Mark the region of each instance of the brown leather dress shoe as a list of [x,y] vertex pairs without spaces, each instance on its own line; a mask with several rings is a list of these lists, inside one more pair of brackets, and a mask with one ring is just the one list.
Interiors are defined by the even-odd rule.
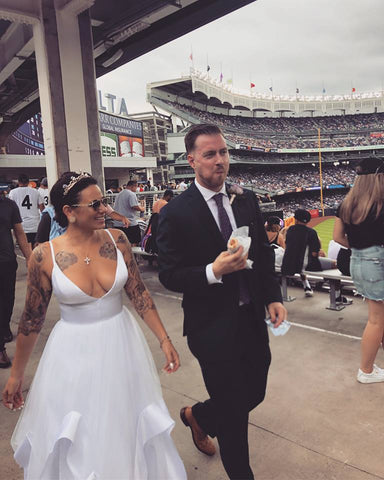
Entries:
[[180,410],[180,417],[183,422],[185,426],[189,427],[191,430],[193,441],[197,449],[203,453],[209,456],[213,456],[216,451],[215,445],[205,432],[204,432],[198,424],[193,415],[191,407],[185,407]]
[[9,358],[5,349],[0,352],[0,368],[7,368],[11,366],[11,362]]

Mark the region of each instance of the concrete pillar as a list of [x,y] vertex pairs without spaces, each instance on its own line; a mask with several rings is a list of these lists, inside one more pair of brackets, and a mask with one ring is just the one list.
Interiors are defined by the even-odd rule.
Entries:
[[69,160],[67,136],[61,70],[59,46],[57,36],[57,27],[55,7],[52,0],[41,2],[40,22],[33,25],[33,32],[39,89],[43,129],[47,175],[50,188],[62,173],[69,170]]
[[85,7],[79,11],[71,7],[75,4],[72,2],[60,10],[55,9],[55,0],[41,0],[41,21],[34,28],[40,97],[44,131],[44,140],[46,151],[48,179],[50,186],[62,172],[69,170],[90,172],[98,181],[100,187],[104,190],[104,184],[100,143],[92,37],[89,12]]

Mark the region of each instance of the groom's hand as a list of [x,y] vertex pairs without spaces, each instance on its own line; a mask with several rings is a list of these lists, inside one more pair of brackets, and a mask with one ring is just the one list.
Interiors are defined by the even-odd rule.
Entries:
[[246,265],[247,256],[243,257],[243,247],[240,247],[236,253],[232,254],[226,251],[221,253],[215,260],[212,265],[212,269],[214,274],[217,279],[221,278],[223,275],[231,273],[240,270],[244,269]]

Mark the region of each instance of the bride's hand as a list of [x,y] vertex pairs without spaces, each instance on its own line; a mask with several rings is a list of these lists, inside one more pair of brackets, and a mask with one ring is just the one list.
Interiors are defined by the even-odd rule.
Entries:
[[22,393],[22,384],[23,378],[16,378],[11,376],[8,380],[6,384],[2,393],[2,398],[4,406],[10,410],[14,410],[22,408],[24,404],[24,401]]
[[166,364],[163,369],[164,371],[168,373],[173,373],[179,368],[180,364],[179,356],[173,345],[170,340],[167,339],[167,341],[164,341],[161,347],[161,348],[165,355],[167,363]]

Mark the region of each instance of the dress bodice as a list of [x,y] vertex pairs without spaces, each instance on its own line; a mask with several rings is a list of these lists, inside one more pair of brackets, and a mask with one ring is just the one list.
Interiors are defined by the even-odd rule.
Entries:
[[114,282],[109,291],[99,298],[88,295],[82,290],[62,272],[56,262],[52,243],[50,241],[53,262],[52,279],[52,290],[59,302],[61,315],[62,320],[74,323],[95,322],[108,319],[120,313],[122,309],[122,291],[128,277],[128,272],[121,252],[117,247],[112,235],[107,229],[113,243],[116,249],[117,257],[116,269]]

